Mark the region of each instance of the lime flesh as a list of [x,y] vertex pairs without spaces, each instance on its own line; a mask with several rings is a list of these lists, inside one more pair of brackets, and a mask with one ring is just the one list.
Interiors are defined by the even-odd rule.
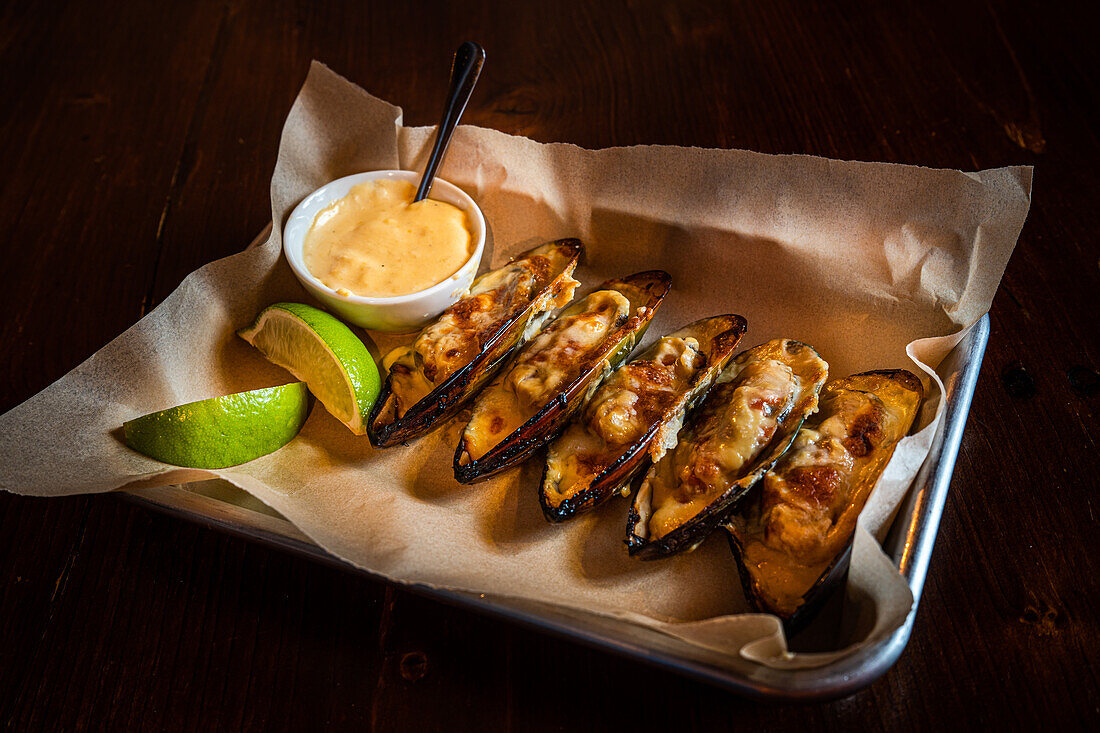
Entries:
[[299,432],[309,413],[310,397],[305,385],[299,382],[291,384],[255,390],[193,402],[148,414],[124,423],[125,442],[130,448],[162,462],[185,467],[212,469],[234,466],[273,452],[287,443]]
[[237,332],[241,337],[257,348],[272,362],[286,369],[308,385],[309,389],[328,411],[356,434],[363,435],[366,431],[367,418],[380,389],[380,379],[376,364],[363,342],[346,325],[330,314],[314,307],[297,303],[276,303],[261,312],[253,325]]

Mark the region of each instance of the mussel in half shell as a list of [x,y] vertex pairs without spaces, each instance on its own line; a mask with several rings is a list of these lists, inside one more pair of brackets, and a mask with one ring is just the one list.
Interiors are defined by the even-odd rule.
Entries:
[[687,408],[703,395],[729,361],[746,328],[746,320],[738,315],[721,315],[696,321],[659,340],[608,377],[561,436],[550,444],[540,490],[540,502],[547,520],[562,521],[597,507],[623,488],[650,459],[660,459],[666,445],[675,437]]
[[571,277],[584,247],[577,239],[560,239],[524,252],[502,267],[483,274],[474,281],[470,293],[448,308],[436,321],[424,328],[412,344],[392,350],[382,362],[389,371],[368,423],[368,432],[373,446],[387,447],[409,440],[442,424],[491,379],[511,354],[537,331],[553,311],[569,302],[578,283]]
[[846,575],[857,519],[899,441],[909,432],[923,396],[923,387],[916,376],[904,370],[866,372],[830,382],[821,391],[819,411],[805,422],[791,447],[726,524],[747,597],[756,609],[780,616],[790,632],[804,625]]
[[641,338],[672,282],[669,275],[661,271],[648,271],[603,283],[596,291],[565,309],[521,350],[497,378],[478,397],[455,454],[454,469],[456,479],[464,484],[479,481],[518,463],[559,433],[573,413],[587,400],[607,375],[625,359]]
[[693,549],[717,526],[722,523],[747,491],[769,470],[789,446],[803,420],[816,409],[818,393],[827,376],[828,366],[809,345],[787,339],[777,339],[744,352],[731,362],[676,436],[676,444],[650,468],[636,495],[629,514],[626,541],[630,554],[648,559]]

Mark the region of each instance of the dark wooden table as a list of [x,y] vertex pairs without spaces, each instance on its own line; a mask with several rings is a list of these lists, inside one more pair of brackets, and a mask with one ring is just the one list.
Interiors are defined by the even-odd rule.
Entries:
[[1097,46],[1088,17],[1045,2],[823,3],[779,2],[577,4],[199,2],[190,3],[6,3],[0,11],[0,356],[0,413],[18,404],[75,366],[154,307],[194,268],[241,249],[269,220],[268,184],[282,124],[313,57],[401,106],[410,125],[436,122],[451,51],[465,38],[481,41],[490,57],[465,121],[535,138],[594,147],[648,143],[725,147],[970,169],[1016,164],[1036,165],[1032,212],[992,309],[992,336],[912,640],[897,665],[870,688],[845,700],[814,706],[763,706],[658,670],[424,599],[102,496],[46,500],[0,495],[0,725],[16,729],[451,728],[461,730],[932,728],[956,722],[1020,728],[1035,720],[1075,727],[1100,724],[1097,494],[1098,232]]

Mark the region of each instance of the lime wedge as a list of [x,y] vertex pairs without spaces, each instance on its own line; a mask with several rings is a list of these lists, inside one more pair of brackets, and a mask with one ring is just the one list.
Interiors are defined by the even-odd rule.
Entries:
[[305,385],[299,382],[280,386],[255,390],[193,402],[148,414],[124,423],[125,441],[130,448],[163,462],[179,466],[210,469],[234,466],[273,452],[287,443],[298,433],[308,416],[310,397]]
[[366,432],[367,417],[380,389],[380,378],[375,362],[363,342],[344,324],[329,313],[307,305],[295,303],[276,303],[261,312],[252,326],[238,331],[240,336],[258,349],[272,362],[283,367],[305,383],[327,410],[356,434],[361,435]]

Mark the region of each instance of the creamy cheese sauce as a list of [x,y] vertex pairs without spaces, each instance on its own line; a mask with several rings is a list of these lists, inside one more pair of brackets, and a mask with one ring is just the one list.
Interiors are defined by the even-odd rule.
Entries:
[[[843,489],[841,478],[851,472],[853,461],[841,442],[846,432],[838,419],[832,418],[822,425],[823,431],[803,427],[781,465],[764,477],[763,504],[755,505],[741,535],[743,545],[742,559],[752,574],[757,592],[765,599],[767,606],[787,617],[797,609],[805,594],[825,570],[832,555],[823,547],[833,525],[832,511],[825,501]],[[799,491],[806,492],[805,501],[795,498]],[[792,557],[799,557],[799,562],[792,562]]]
[[562,437],[551,446],[549,462],[557,479],[545,488],[554,506],[587,489],[594,479],[648,431],[689,388],[695,376],[706,364],[695,338],[664,337],[636,359],[613,373],[594,395],[585,408],[582,419],[571,424]]
[[634,506],[638,519],[630,525],[633,536],[647,542],[657,540],[684,526],[719,501],[735,498],[729,491],[757,469],[758,462],[782,439],[782,445],[794,437],[793,427],[816,409],[819,389],[827,377],[828,365],[810,347],[790,339],[777,339],[745,351],[720,373],[713,388],[677,435],[663,438],[660,450],[652,452],[654,461],[636,496]]
[[391,388],[397,402],[397,417],[401,416],[449,377],[479,356],[488,339],[493,336],[537,297],[521,340],[528,338],[532,330],[537,331],[551,311],[568,303],[579,282],[566,275],[548,291],[538,295],[549,283],[553,274],[546,265],[559,266],[561,258],[535,256],[518,261],[484,275],[476,281],[468,295],[446,310],[437,321],[425,328],[411,346],[399,347],[386,356],[383,364],[392,374]]
[[473,414],[464,434],[465,449],[471,461],[479,459],[522,425],[592,365],[591,359],[603,350],[607,337],[629,316],[630,304],[627,298],[617,291],[607,290],[593,293],[553,322],[526,345],[506,373],[485,390],[475,406]]
[[680,526],[725,492],[740,475],[742,469],[757,457],[773,436],[780,420],[786,415],[797,396],[799,384],[791,368],[782,362],[769,359],[749,362],[740,372],[736,381],[716,385],[708,397],[689,439],[683,440],[656,467],[652,483],[652,500],[655,508],[649,524],[651,537],[660,538]]
[[678,396],[684,392],[694,376],[706,363],[700,353],[697,339],[664,337],[642,357],[622,367],[613,374],[594,396],[585,411],[585,420],[590,431],[602,438],[610,446],[626,446],[640,438]]
[[846,387],[860,375],[826,386],[822,393],[820,412],[799,433],[791,449],[765,478],[760,496],[742,517],[735,517],[732,526],[742,545],[742,559],[752,576],[757,593],[777,612],[788,617],[802,604],[803,598],[851,538],[859,514],[899,440],[908,429],[921,398],[890,383],[882,385],[891,396],[884,400],[872,393]]
[[430,199],[412,203],[416,188],[410,180],[382,179],[355,185],[346,196],[334,202],[317,214],[304,242],[303,257],[307,269],[323,283],[342,294],[375,297],[388,297],[411,294],[436,285],[457,272],[470,257],[473,243],[466,212],[453,205]]
[[527,262],[513,264],[487,274],[475,282],[469,294],[446,310],[439,319],[423,330],[412,345],[398,349],[387,356],[385,365],[392,373],[391,388],[397,401],[397,417],[402,416],[439,384],[477,357],[481,349],[483,337],[496,331],[496,325],[517,309],[527,305],[537,284]]
[[549,460],[552,465],[553,474],[544,489],[551,505],[557,507],[565,500],[588,489],[594,478],[612,461],[605,461],[606,447],[602,440],[589,432],[579,423],[573,423],[553,446]]
[[790,617],[803,602],[803,597],[828,568],[828,562],[816,565],[792,564],[788,555],[757,541],[752,541],[744,548],[742,560],[750,567],[755,589],[764,602],[765,608],[771,609],[783,617]]

